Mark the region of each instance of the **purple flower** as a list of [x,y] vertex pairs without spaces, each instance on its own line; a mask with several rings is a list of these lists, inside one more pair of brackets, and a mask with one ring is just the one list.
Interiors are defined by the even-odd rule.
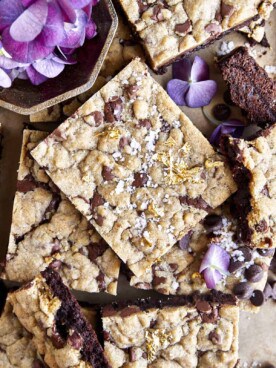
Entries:
[[203,274],[206,284],[209,289],[215,289],[216,285],[223,277],[223,276],[228,274],[228,270],[230,262],[230,256],[219,244],[213,243],[210,246],[203,259],[200,267],[199,272]]
[[[74,53],[75,49],[82,46],[86,38],[93,38],[96,34],[96,26],[94,22],[91,18],[92,12],[92,7],[98,3],[98,0],[0,0],[0,53],[1,57],[0,66],[0,86],[7,88],[16,77],[21,78],[29,78],[33,84],[40,84],[48,78],[53,78],[62,72],[65,64],[71,64],[77,62],[69,56]],[[60,53],[64,57],[58,57],[56,53]]]
[[239,120],[230,120],[225,122],[224,122],[217,126],[217,127],[213,132],[209,140],[212,145],[218,146],[222,135],[228,135],[228,134],[235,138],[238,138],[242,136],[245,127],[243,123]]
[[209,68],[206,62],[198,56],[196,56],[192,64],[191,59],[184,59],[174,64],[173,65],[173,79],[168,82],[167,87],[167,92],[177,105],[195,108],[208,105],[217,91],[217,85],[215,81],[209,79]]

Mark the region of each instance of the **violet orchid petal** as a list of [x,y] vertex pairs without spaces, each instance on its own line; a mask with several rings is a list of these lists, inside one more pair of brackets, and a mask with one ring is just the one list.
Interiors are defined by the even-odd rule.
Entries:
[[4,70],[0,68],[0,87],[4,88],[8,88],[11,87],[12,81],[10,77]]
[[93,5],[91,1],[87,6],[82,9],[87,15],[88,19],[90,19],[92,15],[92,11]]
[[31,5],[37,1],[38,0],[21,0],[21,2],[25,8]]
[[23,72],[20,72],[17,78],[23,80],[27,80],[28,79],[28,75],[26,71],[21,71]]
[[186,58],[184,59],[179,61],[173,64],[172,69],[172,78],[175,79],[179,79],[185,81],[189,81],[191,72],[192,64],[190,59]]
[[5,28],[10,26],[24,11],[24,8],[20,0],[1,0],[0,3],[0,32],[2,32]]
[[31,42],[18,42],[14,40],[10,35],[9,28],[6,28],[2,34],[2,42],[6,51],[11,55],[14,60],[23,63],[30,63],[35,60],[42,59],[46,57],[54,51],[54,47],[47,47],[41,44],[39,41],[35,40]]
[[74,58],[69,56],[65,59],[59,57],[55,55],[52,58],[52,60],[58,63],[60,63],[66,65],[72,65],[77,63],[77,60]]
[[231,120],[224,122],[223,123],[224,126],[239,127],[245,127],[244,123],[241,121],[237,119],[232,119],[234,120]]
[[31,82],[35,85],[39,85],[47,80],[47,77],[42,75],[38,72],[35,70],[33,66],[29,66],[26,70],[26,72]]
[[93,0],[91,1],[92,5],[93,6],[94,6],[98,4],[100,0]]
[[87,24],[86,29],[86,38],[91,39],[96,36],[97,32],[97,27],[95,23],[91,18]]
[[180,106],[184,106],[186,105],[185,96],[190,87],[189,83],[185,81],[177,79],[173,79],[168,82],[167,87],[167,92],[172,99],[176,104]]
[[52,2],[48,4],[48,15],[46,23],[41,33],[38,38],[38,41],[42,42],[45,46],[50,46],[48,47],[59,45],[59,44],[63,39],[65,35],[64,33],[64,29],[62,15],[60,8],[58,7],[56,3]]
[[5,57],[0,55],[0,68],[8,69],[12,69],[20,67],[28,66],[30,64],[24,63],[26,64],[17,62],[10,58]]
[[77,48],[83,45],[83,44],[85,40],[85,28],[87,24],[88,19],[86,13],[82,10],[76,10],[77,18],[76,23],[74,24],[69,23],[65,23],[64,30],[65,28],[65,36],[62,42],[61,42],[59,46],[63,48]]
[[200,273],[207,269],[211,267],[224,272],[227,272],[229,267],[230,261],[230,257],[227,251],[226,251],[219,245],[215,243],[212,243],[203,258],[199,271]]
[[208,268],[209,269],[205,269],[202,273],[208,289],[215,289],[217,284],[222,278],[223,276],[216,269]]
[[40,60],[36,61],[32,64],[34,69],[42,75],[48,78],[53,78],[59,75],[64,69],[65,65],[57,62],[53,60],[49,59],[42,59],[44,60]]
[[81,9],[87,6],[91,1],[92,0],[70,0],[70,2],[73,8],[76,9]]
[[209,140],[212,145],[217,145],[220,139],[221,135],[222,124],[221,126],[221,124],[217,126],[212,133]]
[[205,81],[209,79],[209,67],[205,60],[204,60],[198,56],[195,56],[195,58],[192,65],[191,72],[191,76],[190,78],[192,82],[196,82]]
[[62,11],[62,13],[64,17],[64,21],[66,22],[75,23],[77,18],[75,11],[71,5],[72,4],[67,1],[69,0],[57,0],[60,7]]
[[207,81],[203,81],[189,84],[191,85],[185,97],[186,105],[192,108],[196,108],[205,106],[209,104],[216,93],[217,91],[217,84],[215,81],[211,80],[205,80]]
[[12,38],[16,41],[21,42],[29,42],[34,40],[41,32],[43,28],[46,23],[48,12],[48,5],[46,0],[38,0],[26,9],[12,24],[10,28],[10,34]]

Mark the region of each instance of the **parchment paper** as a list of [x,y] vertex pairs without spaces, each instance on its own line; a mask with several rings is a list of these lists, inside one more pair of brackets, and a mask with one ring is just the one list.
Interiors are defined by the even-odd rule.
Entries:
[[[25,123],[28,123],[28,117],[20,116],[14,113],[0,108],[0,122],[2,123],[4,136],[2,157],[0,161],[0,259],[3,260],[7,248],[14,194],[15,190],[19,155],[21,147],[22,133]],[[240,323],[240,358],[242,367],[255,367],[259,364],[268,363],[276,364],[276,303],[271,301],[266,303],[258,314],[253,314],[242,312]],[[79,300],[85,300],[92,303],[104,303],[112,301],[116,299],[144,297],[151,295],[160,295],[155,293],[139,291],[128,286],[127,282],[122,275],[119,284],[118,297],[115,298],[102,293],[98,294],[76,293]],[[275,34],[276,12],[275,10],[267,26],[267,35],[271,45],[274,49],[265,49],[259,46],[254,47],[258,62],[263,66],[276,64],[276,50]],[[225,86],[214,65],[214,58],[219,47],[222,41],[220,40],[208,48],[199,52],[198,55],[202,56],[210,65],[211,73],[211,78],[217,80],[219,84],[219,90],[215,102],[222,100],[220,96],[225,89]],[[203,114],[201,109],[195,109],[183,108],[183,110],[191,119],[196,126],[207,136],[211,133],[215,126],[206,119]],[[233,41],[236,46],[244,44],[246,41],[245,37],[237,33],[232,33],[223,39],[223,41]],[[51,131],[55,126],[54,124],[36,123],[28,127],[40,130]],[[164,88],[171,75],[171,69],[169,69],[165,75],[159,76],[153,75]],[[240,113],[237,111],[234,117],[241,117]],[[262,54],[266,51],[265,55]]]

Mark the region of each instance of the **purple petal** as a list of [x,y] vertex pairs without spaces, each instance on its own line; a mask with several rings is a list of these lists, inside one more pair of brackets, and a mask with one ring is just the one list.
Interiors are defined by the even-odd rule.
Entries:
[[209,79],[209,67],[207,63],[203,59],[196,55],[191,69],[191,81],[193,82],[197,82],[204,81]]
[[70,0],[70,2],[73,8],[76,9],[81,9],[87,6],[91,1],[92,0]]
[[0,0],[0,32],[4,30],[5,28],[10,26],[21,14],[24,10],[23,6],[20,0]]
[[48,4],[48,15],[46,23],[39,37],[38,41],[42,42],[45,46],[55,46],[59,44],[62,40],[64,38],[64,34],[63,21],[61,11],[57,4],[53,2],[52,2]]
[[37,1],[35,0],[21,0],[21,1],[25,8],[26,7],[27,7],[31,5]]
[[88,17],[88,19],[90,19],[92,15],[92,11],[93,5],[91,1],[87,6],[82,9],[87,15]]
[[245,126],[243,122],[237,119],[232,119],[234,120],[231,120],[224,122],[223,123],[224,126],[239,127],[243,127]]
[[20,72],[17,78],[19,79],[26,80],[28,79],[28,75],[26,71],[21,71],[23,72]]
[[205,270],[202,273],[206,283],[206,286],[210,289],[215,289],[217,284],[222,278],[223,276],[215,269],[209,268]]
[[221,126],[221,124],[217,126],[212,133],[209,140],[212,145],[217,145],[220,139],[221,135],[222,124]]
[[179,79],[185,81],[189,81],[191,72],[192,64],[190,59],[186,58],[182,60],[173,64],[172,69],[172,75],[173,79]]
[[19,67],[28,66],[28,64],[21,63],[17,62],[12,59],[0,55],[0,68],[9,69],[17,68]]
[[212,145],[218,146],[222,135],[230,134],[232,136],[236,138],[240,138],[242,135],[245,127],[243,123],[241,121],[237,120],[232,120],[219,124],[217,127],[213,132],[209,140]]
[[65,65],[54,61],[55,60],[46,59],[42,59],[44,60],[40,60],[33,63],[33,68],[42,75],[48,78],[53,78],[59,75],[64,69]]
[[97,27],[95,23],[92,19],[90,19],[86,27],[86,38],[91,39],[97,34]]
[[189,84],[191,85],[185,97],[186,105],[192,108],[196,108],[205,106],[209,104],[216,93],[217,91],[217,84],[215,81],[211,80],[205,80],[207,81],[203,81]]
[[14,41],[10,35],[9,29],[7,27],[2,34],[2,39],[3,45],[5,49],[12,57],[15,60],[22,63],[30,63],[35,60],[42,59],[46,57],[54,51],[54,47],[47,47],[41,44],[39,41],[35,40],[31,42],[20,42]]
[[29,66],[26,70],[28,76],[33,85],[39,85],[47,80],[47,77],[46,77],[42,75],[38,72],[31,66]]
[[92,6],[94,6],[98,4],[100,0],[92,0]]
[[10,34],[12,38],[16,41],[21,42],[29,42],[34,40],[41,32],[43,28],[46,23],[48,11],[48,5],[46,0],[38,0],[23,12],[13,23],[10,28]]
[[66,59],[59,57],[55,55],[53,55],[51,59],[58,63],[60,63],[66,65],[72,65],[77,63],[77,60],[69,55]]
[[230,257],[228,253],[219,245],[213,242],[210,246],[203,259],[199,270],[200,273],[204,271],[206,269],[212,267],[219,269],[225,272],[228,270],[230,261]]
[[64,21],[66,22],[75,23],[77,18],[76,16],[76,12],[75,11],[71,5],[68,0],[57,0],[59,5],[60,6],[64,17]]
[[191,85],[187,82],[182,80],[177,79],[173,79],[168,82],[167,87],[167,92],[172,99],[177,105],[182,106],[186,106],[185,96],[189,90],[190,86]]
[[85,29],[87,22],[87,17],[86,13],[82,10],[76,10],[77,18],[77,20],[75,24],[67,23],[65,23],[65,37],[59,46],[63,48],[77,48],[83,45],[85,38]]
[[0,68],[0,87],[4,88],[8,88],[11,87],[12,81],[10,77],[4,70]]

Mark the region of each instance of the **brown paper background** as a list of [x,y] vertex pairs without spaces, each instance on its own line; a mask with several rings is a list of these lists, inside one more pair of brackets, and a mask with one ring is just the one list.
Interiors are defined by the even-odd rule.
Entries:
[[[2,125],[4,135],[2,157],[0,161],[0,260],[4,258],[7,246],[10,226],[13,201],[15,189],[19,156],[21,147],[22,133],[25,123],[28,123],[28,118],[0,108],[0,122]],[[241,312],[240,329],[240,358],[242,367],[261,366],[256,364],[268,362],[276,365],[276,303],[271,301],[266,303],[258,314],[253,314]],[[117,298],[101,293],[99,294],[75,293],[80,300],[85,300],[94,303],[104,302],[109,302],[116,299],[143,297],[156,293],[139,291],[133,288],[129,287],[125,279],[121,277]],[[275,51],[276,45],[275,31],[276,15],[275,10],[267,25],[267,35],[272,48],[266,49],[259,46],[254,47],[258,55],[257,59],[261,66],[270,65],[276,65],[276,55]],[[221,94],[225,90],[225,86],[220,77],[217,70],[214,65],[214,57],[218,48],[222,41],[220,40],[208,48],[197,53],[201,56],[209,63],[211,71],[211,78],[217,80],[219,85],[219,91],[215,98],[215,102],[221,101]],[[207,136],[211,133],[215,126],[205,119],[201,109],[195,109],[183,108],[183,110],[191,119],[196,126]],[[245,37],[237,33],[233,33],[222,39],[225,41],[233,40],[236,46],[246,43]],[[171,76],[171,71],[170,67],[166,74],[159,76],[153,74],[154,78],[164,87]],[[54,128],[54,124],[40,123],[34,123],[30,128],[34,127],[37,129],[50,131]],[[238,110],[233,117],[240,117]],[[264,51],[268,51],[265,55],[261,55]]]

